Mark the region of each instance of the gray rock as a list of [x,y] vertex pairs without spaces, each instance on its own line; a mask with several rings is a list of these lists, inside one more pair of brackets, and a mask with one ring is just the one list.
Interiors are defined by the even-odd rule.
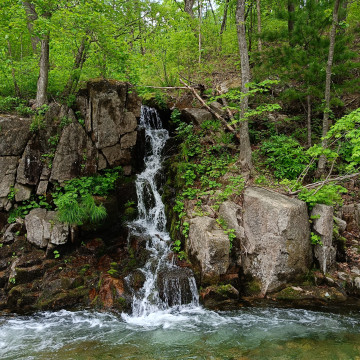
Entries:
[[224,106],[219,103],[220,102],[215,101],[210,104],[210,108],[212,109],[220,115],[220,116],[225,117],[226,117],[227,114],[225,108],[224,110]]
[[31,120],[9,115],[0,115],[0,156],[18,156],[22,154],[29,139],[31,135],[29,128],[30,128]]
[[322,245],[316,245],[314,252],[316,258],[319,262],[320,268],[324,274],[329,269],[334,265],[336,256],[336,249],[333,245],[333,214],[334,212],[333,207],[321,204],[316,204],[312,210],[311,214],[311,218],[321,216],[318,218],[313,219],[313,229],[316,233],[320,235],[321,239]]
[[133,89],[128,89],[126,103],[126,109],[130,112],[132,112],[135,116],[135,117],[139,118],[141,113],[141,107],[142,103],[141,99],[136,93]]
[[193,124],[198,126],[202,124],[204,121],[213,119],[213,115],[208,111],[203,109],[195,108],[184,108],[181,113],[184,118],[188,121],[193,123]]
[[7,227],[3,236],[3,243],[9,243],[15,240],[16,233],[22,229],[22,224],[17,222],[11,224]]
[[190,220],[189,236],[186,243],[186,251],[198,261],[200,265],[203,278],[207,278],[210,279],[218,277],[223,274],[228,270],[230,259],[229,260],[230,244],[228,237],[223,230],[218,229],[216,225],[216,221],[209,217],[205,216],[203,217],[196,217]]
[[242,221],[242,208],[238,205],[236,204],[232,201],[228,200],[221,204],[219,210],[219,217],[221,217],[226,223],[229,229],[234,229],[236,235],[239,240],[243,239],[245,235],[244,229],[241,225]]
[[129,149],[122,149],[119,143],[117,145],[110,147],[102,149],[104,155],[106,159],[110,166],[127,165],[131,163],[131,153]]
[[360,277],[356,277],[354,281],[354,285],[356,288],[356,289],[360,290]]
[[346,230],[347,222],[337,217],[334,217],[334,220],[339,229],[340,232],[342,232]]
[[37,185],[44,167],[43,157],[41,155],[45,153],[37,143],[30,140],[27,145],[23,154],[20,160],[17,172],[17,177],[16,179],[17,183],[25,185]]
[[15,201],[18,202],[29,200],[32,192],[32,188],[27,186],[16,183],[14,187],[15,191]]
[[121,135],[135,131],[137,127],[137,123],[136,116],[131,112],[126,112],[122,118],[121,117],[118,129],[120,135]]
[[97,164],[98,152],[84,130],[79,123],[76,122],[71,124],[64,129],[54,157],[50,181],[58,181],[62,183],[67,180],[83,175],[88,175],[96,173],[97,169]]
[[121,143],[120,141],[121,147],[122,149],[129,148],[135,146],[137,138],[137,133],[136,131],[132,131],[134,132],[127,133],[121,137]]
[[132,111],[136,112],[137,115],[140,116],[140,100],[135,93],[128,94],[128,84],[103,80],[104,81],[94,81],[88,83],[88,102],[80,97],[79,104],[83,114],[86,107],[85,123],[87,132],[92,133],[93,139],[98,149],[102,149],[108,147],[118,144],[121,135],[135,130],[137,126],[137,122],[136,117]]
[[1,168],[0,175],[0,210],[4,209],[8,211],[10,202],[8,198],[10,191],[12,186],[13,187],[15,183],[16,170],[19,158],[14,156],[6,156],[4,157],[0,157],[0,170]]
[[36,193],[38,195],[42,195],[46,194],[48,186],[48,181],[44,180],[41,180],[38,185]]
[[278,193],[261,188],[249,187],[244,192],[244,207],[243,222],[246,239],[243,244],[245,252],[242,256],[243,271],[258,280],[261,284],[261,292],[264,296],[268,291],[273,291],[299,275],[306,273],[312,261],[309,224],[306,204],[301,201],[287,197]]
[[41,248],[46,248],[49,243],[56,245],[61,245],[66,243],[69,237],[69,226],[58,221],[56,212],[38,208],[31,210],[29,214],[25,218],[25,224],[27,232],[27,240],[32,244],[37,246]]

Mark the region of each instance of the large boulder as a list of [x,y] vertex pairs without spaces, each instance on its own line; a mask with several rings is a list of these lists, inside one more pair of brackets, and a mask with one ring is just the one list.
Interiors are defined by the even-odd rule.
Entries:
[[312,261],[312,253],[310,241],[310,232],[307,208],[304,202],[262,188],[250,187],[244,191],[244,208],[243,221],[245,232],[245,240],[243,244],[244,252],[241,258],[242,267],[245,275],[250,275],[260,283],[260,292],[263,296],[268,292],[273,291],[300,275],[306,273]]
[[315,258],[318,260],[320,268],[324,274],[335,264],[336,256],[336,249],[333,245],[333,224],[334,212],[333,207],[321,204],[316,204],[312,210],[311,215],[312,220],[313,224],[313,229],[316,235],[319,235],[321,239],[321,244],[317,244],[315,247]]
[[229,257],[230,249],[230,242],[228,237],[223,230],[218,228],[216,221],[212,218],[205,216],[201,217],[196,217],[190,220],[189,232],[189,236],[186,243],[186,250],[189,255],[197,260],[200,265],[202,278],[205,282],[212,280],[218,280],[220,275],[225,274],[228,269],[230,261]]
[[31,120],[8,115],[0,115],[0,156],[20,156],[23,152],[28,141],[31,135],[29,128],[30,128]]
[[57,220],[57,213],[53,211],[48,211],[44,209],[38,208],[30,211],[30,212],[25,218],[25,225],[27,232],[27,239],[30,243],[39,247],[40,248],[46,248],[49,243],[55,245],[61,245],[65,244],[68,240],[69,236],[69,225],[61,223]]

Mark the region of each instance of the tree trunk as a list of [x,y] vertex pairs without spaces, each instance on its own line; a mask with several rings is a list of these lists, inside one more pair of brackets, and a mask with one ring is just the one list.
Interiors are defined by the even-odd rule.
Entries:
[[189,14],[192,18],[194,17],[193,8],[195,1],[196,0],[185,0],[184,9],[185,12]]
[[220,36],[223,33],[226,27],[227,18],[227,14],[229,2],[229,0],[226,0],[224,7],[224,11],[223,18],[220,31]]
[[50,39],[49,32],[41,41],[41,50],[39,66],[40,70],[39,71],[39,75],[37,83],[37,90],[36,99],[34,107],[39,107],[48,103],[47,96],[48,77],[49,69],[49,37]]
[[[248,94],[248,87],[246,86],[250,81],[250,69],[248,51],[246,38],[245,19],[245,0],[237,0],[236,16],[237,34],[240,54],[241,62],[241,68],[242,90],[243,94]],[[242,172],[248,174],[252,167],[251,150],[248,127],[248,121],[244,120],[248,107],[248,97],[247,95],[241,100],[240,117],[240,161]]]
[[[324,138],[328,132],[329,126],[330,99],[331,91],[331,74],[334,55],[334,51],[336,34],[336,29],[338,21],[338,14],[339,10],[340,0],[335,0],[334,8],[333,13],[333,18],[331,30],[329,36],[330,43],[329,44],[329,48],[328,59],[326,69],[325,95],[325,106],[323,118],[322,137],[322,147],[325,148],[327,147],[327,140]],[[319,160],[317,172],[317,175],[320,176],[324,173],[326,162],[326,158],[322,155]]]
[[15,94],[17,97],[21,97],[21,94],[20,89],[17,82],[15,74],[15,69],[13,65],[12,52],[11,44],[9,40],[7,41],[8,47],[8,52],[9,58],[11,62],[11,71],[14,87]]
[[290,47],[291,46],[295,45],[292,42],[292,35],[294,28],[294,19],[295,7],[294,0],[288,0],[288,34]]
[[311,96],[309,95],[307,95],[307,129],[308,145],[309,149],[312,145],[312,137],[311,120]]
[[75,59],[73,69],[73,73],[71,73],[63,92],[62,96],[65,98],[67,97],[75,90],[79,80],[80,76],[80,72],[76,70],[81,70],[86,59],[86,55],[89,45],[89,44],[86,37],[85,36],[82,40]]
[[258,41],[258,51],[261,52],[262,50],[262,42],[260,37],[261,35],[261,13],[260,4],[260,0],[256,0],[257,12],[257,23]]
[[35,9],[35,5],[30,1],[24,1],[23,4],[27,17],[27,27],[29,31],[30,34],[33,53],[37,53],[37,45],[40,41],[39,37],[33,35],[33,22],[38,19],[38,16]]

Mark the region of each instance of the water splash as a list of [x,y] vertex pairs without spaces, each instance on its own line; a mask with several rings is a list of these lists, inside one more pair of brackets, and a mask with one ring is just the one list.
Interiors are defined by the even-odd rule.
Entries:
[[130,318],[144,318],[154,313],[187,304],[191,306],[198,306],[198,294],[194,278],[190,270],[180,268],[171,261],[171,244],[170,237],[166,230],[166,224],[165,207],[160,194],[160,184],[162,161],[162,152],[169,137],[168,131],[162,128],[162,122],[156,110],[143,105],[141,112],[140,126],[145,128],[146,152],[144,160],[145,168],[143,172],[137,176],[136,184],[139,218],[129,226],[130,231],[138,234],[140,229],[143,237],[147,239],[146,248],[149,252],[150,256],[144,267],[140,269],[146,279],[142,288],[133,292],[132,316],[123,315],[124,319],[130,321]]

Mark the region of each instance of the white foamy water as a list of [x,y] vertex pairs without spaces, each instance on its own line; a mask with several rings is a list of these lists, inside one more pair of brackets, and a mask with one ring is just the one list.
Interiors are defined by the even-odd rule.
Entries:
[[[139,217],[134,223],[129,225],[129,229],[137,234],[141,231],[143,236],[148,238],[146,248],[150,254],[149,259],[141,270],[145,276],[145,283],[140,291],[134,291],[132,309],[132,315],[122,315],[128,323],[144,324],[154,321],[157,316],[163,317],[164,312],[172,306],[176,309],[183,304],[183,300],[186,296],[182,293],[188,289],[191,293],[191,305],[198,307],[198,295],[194,278],[190,275],[187,280],[186,289],[184,289],[183,280],[174,278],[166,280],[167,272],[176,271],[177,267],[168,259],[171,251],[171,244],[169,235],[166,231],[166,224],[165,207],[160,194],[160,179],[163,159],[162,152],[169,137],[168,131],[162,128],[161,120],[156,110],[143,105],[141,113],[140,126],[145,128],[146,146],[146,154],[144,159],[145,167],[144,171],[136,177],[136,185]],[[161,271],[163,278],[158,278]]]

